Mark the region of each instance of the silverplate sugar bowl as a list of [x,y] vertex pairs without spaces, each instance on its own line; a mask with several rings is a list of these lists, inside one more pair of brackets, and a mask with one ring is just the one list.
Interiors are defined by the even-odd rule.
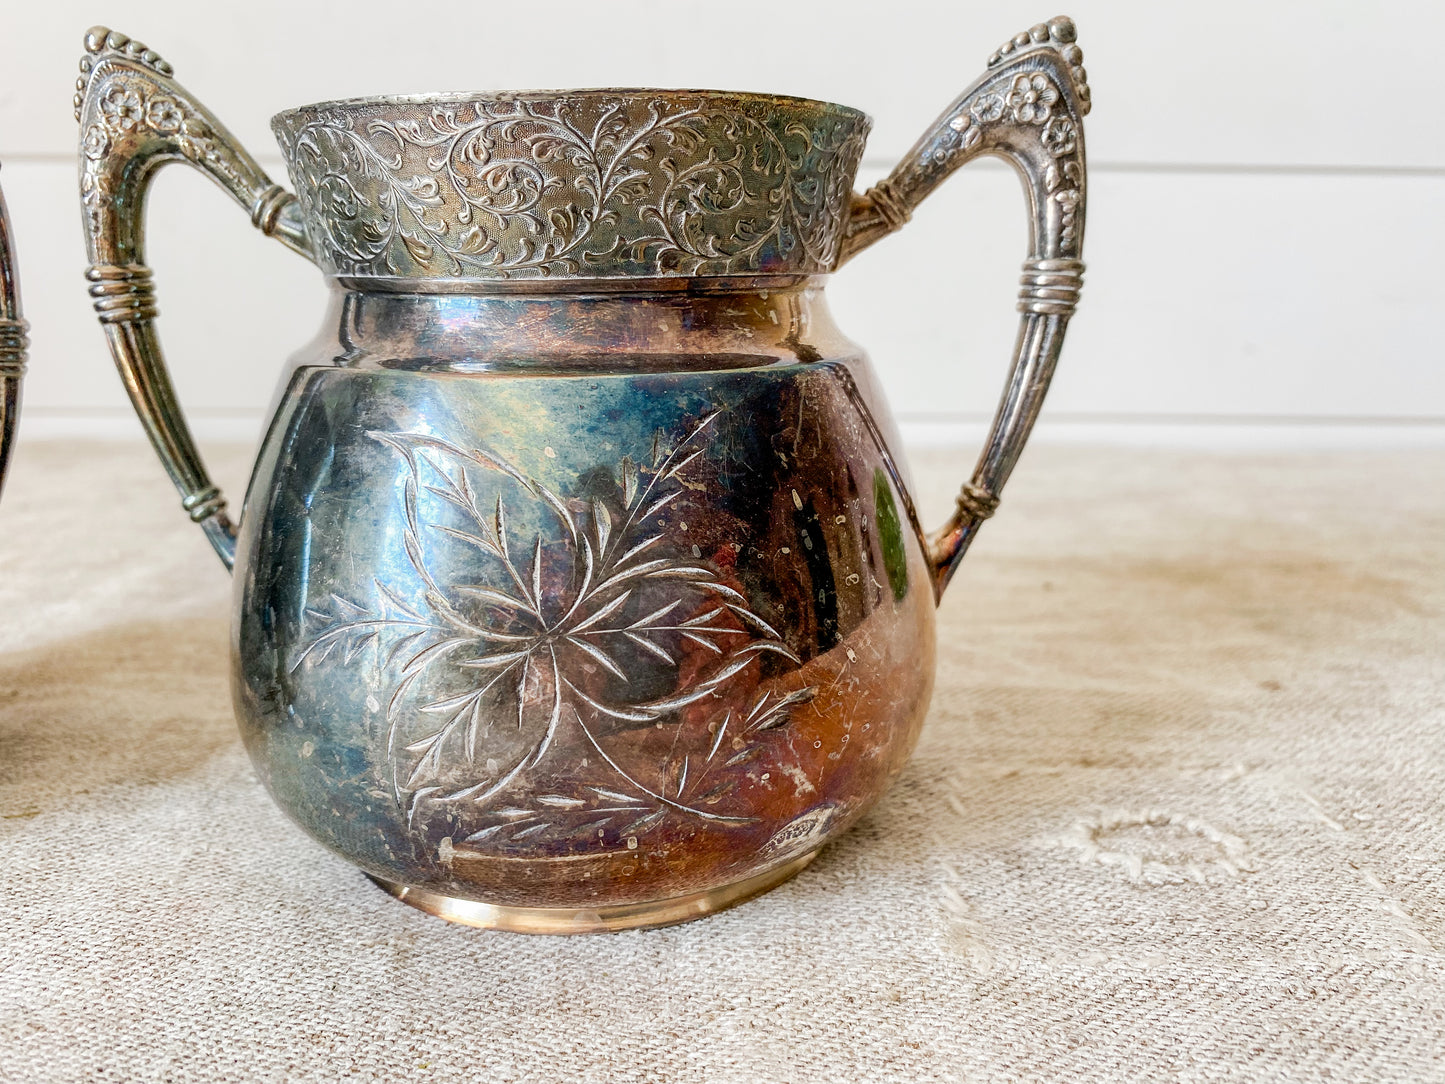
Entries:
[[[1090,102],[1072,22],[1060,17],[1010,39],[888,177],[860,196],[851,190],[870,121],[847,106],[768,94],[626,89],[361,98],[289,109],[272,120],[294,191],[275,185],[152,49],[102,27],[88,33],[76,100],[90,291],[123,380],[187,511],[235,574],[232,667],[235,709],[247,749],[272,797],[311,835],[408,903],[459,922],[527,931],[574,932],[676,923],[740,902],[789,878],[876,801],[911,754],[932,693],[936,603],[1016,462],[1043,400],[1081,284],[1086,178],[1082,121]],[[929,535],[918,522],[894,427],[866,354],[837,328],[824,297],[827,277],[852,256],[906,223],[913,208],[960,165],[987,154],[1012,162],[1025,183],[1031,244],[1022,272],[1016,354],[986,448],[946,525]],[[154,283],[144,255],[144,202],[154,171],[169,160],[191,163],[228,191],[262,232],[316,263],[332,287],[323,331],[288,364],[238,525],[207,475],[177,404],[157,340]]]

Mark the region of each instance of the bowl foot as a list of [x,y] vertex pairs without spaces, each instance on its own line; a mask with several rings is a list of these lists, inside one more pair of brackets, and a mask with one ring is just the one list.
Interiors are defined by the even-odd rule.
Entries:
[[607,932],[672,925],[690,921],[750,900],[794,876],[817,855],[816,849],[758,875],[711,890],[653,901],[586,908],[558,908],[497,905],[454,897],[424,889],[402,885],[369,875],[370,880],[399,900],[428,913],[462,925],[534,934],[572,934]]

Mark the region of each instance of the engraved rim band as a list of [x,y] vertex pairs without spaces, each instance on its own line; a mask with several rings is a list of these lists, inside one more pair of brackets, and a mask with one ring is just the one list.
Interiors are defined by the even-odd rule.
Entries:
[[257,197],[251,209],[251,223],[264,234],[270,236],[274,233],[278,219],[282,212],[289,204],[298,201],[296,197],[279,185],[273,184]]
[[984,488],[971,483],[964,483],[956,499],[957,507],[961,512],[975,521],[980,521],[991,517],[996,511],[1000,502],[999,496]]
[[1078,303],[1085,265],[1082,260],[1066,258],[1032,259],[1024,262],[1022,269],[1020,296],[1017,308],[1021,313],[1070,316]]
[[182,500],[182,506],[193,522],[200,523],[222,511],[226,506],[226,501],[218,487],[210,486],[186,495]]
[[25,372],[28,346],[27,323],[22,320],[0,319],[0,378],[20,378]]
[[99,321],[104,324],[133,323],[154,319],[158,314],[151,269],[143,265],[94,265],[87,270],[86,277],[92,284],[89,289]]
[[889,232],[897,231],[911,219],[911,211],[905,201],[901,199],[890,182],[886,179],[878,182],[866,191],[866,197],[883,220]]

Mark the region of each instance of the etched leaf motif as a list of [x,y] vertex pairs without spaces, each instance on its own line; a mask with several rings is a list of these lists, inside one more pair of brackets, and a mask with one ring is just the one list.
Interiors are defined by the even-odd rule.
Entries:
[[[336,596],[306,613],[315,630],[293,658],[292,670],[375,649],[380,668],[394,679],[385,707],[393,794],[412,818],[465,802],[471,823],[502,817],[506,825],[487,823],[466,838],[475,843],[647,831],[675,813],[723,825],[749,822],[747,812],[728,812],[724,799],[735,787],[708,774],[751,758],[817,691],[779,674],[745,714],[710,707],[746,674],[754,685],[765,657],[802,666],[782,637],[713,566],[691,554],[675,554],[657,513],[686,491],[682,474],[705,460],[701,441],[718,414],[703,415],[670,449],[655,439],[650,470],[625,455],[615,471],[612,494],[566,500],[489,450],[471,450],[430,434],[369,433],[404,461],[402,550],[422,590],[416,602],[402,585],[377,583],[369,606]],[[553,789],[533,794],[525,781],[558,746],[564,731],[603,778],[580,777],[581,791],[556,790],[555,781],[577,772],[552,768]],[[614,743],[644,726],[674,728],[671,750],[642,777]],[[436,557],[447,545],[465,548],[469,576],[450,583]],[[425,494],[453,519],[435,523],[421,513]],[[725,735],[733,755],[718,756]]]
[[418,263],[425,263],[430,259],[432,252],[431,246],[415,235],[407,233],[402,233],[402,239],[407,249]]

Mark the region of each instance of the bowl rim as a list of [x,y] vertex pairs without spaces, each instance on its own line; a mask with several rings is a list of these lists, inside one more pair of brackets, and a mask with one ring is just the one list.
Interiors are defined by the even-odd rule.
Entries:
[[837,115],[871,128],[872,118],[861,110],[835,102],[792,95],[763,92],[702,89],[636,87],[590,87],[571,89],[503,90],[472,92],[444,92],[398,95],[366,95],[322,101],[285,109],[273,115],[270,122],[273,128],[289,120],[306,118],[331,110],[353,110],[399,106],[522,102],[558,102],[570,99],[606,97],[681,99],[705,98],[744,104],[777,103],[812,109],[826,115]]

